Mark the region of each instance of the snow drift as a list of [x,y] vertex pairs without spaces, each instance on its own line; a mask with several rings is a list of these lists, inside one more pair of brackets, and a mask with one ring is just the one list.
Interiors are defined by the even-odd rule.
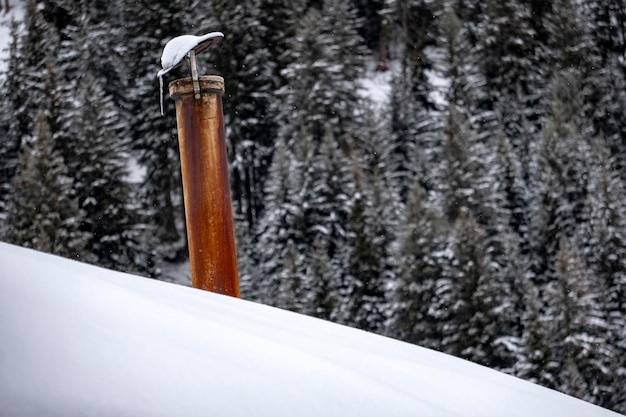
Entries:
[[104,416],[391,416],[617,416],[617,414],[567,396],[450,356],[319,320],[236,299],[184,287],[119,273],[0,243],[0,414],[8,416],[75,415]]

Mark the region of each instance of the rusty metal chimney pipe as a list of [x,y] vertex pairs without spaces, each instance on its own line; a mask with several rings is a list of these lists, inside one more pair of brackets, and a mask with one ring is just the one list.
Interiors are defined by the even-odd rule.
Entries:
[[[185,78],[172,81],[169,85],[170,97],[175,100],[182,173],[188,243],[193,287],[232,296],[239,297],[239,288],[235,237],[222,104],[222,95],[224,91],[224,79],[218,76],[201,76],[195,80],[191,78]],[[196,98],[199,88],[199,98]]]

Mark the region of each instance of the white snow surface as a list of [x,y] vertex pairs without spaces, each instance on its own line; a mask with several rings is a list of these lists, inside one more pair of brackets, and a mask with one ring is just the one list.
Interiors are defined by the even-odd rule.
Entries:
[[127,181],[134,184],[140,184],[144,182],[147,176],[147,168],[139,162],[137,158],[132,156],[128,158],[127,166],[128,174],[126,178]]
[[447,355],[342,326],[253,303],[190,288],[111,271],[2,243],[0,247],[0,414],[8,416],[260,416],[360,416],[529,416],[608,417],[617,414],[556,392]]
[[388,106],[392,90],[391,81],[393,76],[392,72],[389,70],[384,72],[377,71],[368,73],[367,76],[359,80],[360,84],[359,92],[361,96],[371,101],[377,111],[384,109]]
[[359,93],[362,98],[369,100],[372,104],[375,110],[382,111],[388,107],[392,90],[392,79],[399,72],[400,66],[398,62],[394,61],[390,61],[388,71],[379,71],[373,63],[367,68],[365,76],[358,80]]

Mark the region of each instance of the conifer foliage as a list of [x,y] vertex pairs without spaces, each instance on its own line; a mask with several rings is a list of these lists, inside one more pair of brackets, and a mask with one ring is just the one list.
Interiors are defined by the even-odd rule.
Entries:
[[[626,70],[626,11],[622,1],[537,0],[206,0],[104,1],[25,0],[23,22],[13,24],[8,61],[0,68],[0,239],[119,270],[157,276],[161,267],[186,260],[185,236],[173,101],[166,99],[166,115],[160,116],[157,74],[163,45],[176,35],[224,31],[223,45],[198,57],[201,71],[225,76],[224,105],[238,243],[242,295],[246,298],[379,333],[453,354],[626,413]],[[171,79],[188,75],[184,65],[167,76]]]
[[86,244],[86,234],[80,230],[80,220],[84,215],[73,192],[73,180],[69,175],[68,168],[58,150],[54,146],[47,116],[42,110],[38,119],[32,142],[23,147],[19,168],[13,179],[12,187],[23,191],[18,194],[13,192],[7,202],[6,219],[2,232],[4,239],[10,242],[46,252],[80,260]]

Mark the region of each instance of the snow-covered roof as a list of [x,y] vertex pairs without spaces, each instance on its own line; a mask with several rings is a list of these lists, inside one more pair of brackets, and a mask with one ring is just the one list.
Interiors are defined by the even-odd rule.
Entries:
[[569,416],[618,416],[611,412],[567,396],[456,358],[368,333],[257,304],[189,288],[111,271],[0,243],[0,414],[10,416],[58,416],[78,415],[101,416],[343,416]]

